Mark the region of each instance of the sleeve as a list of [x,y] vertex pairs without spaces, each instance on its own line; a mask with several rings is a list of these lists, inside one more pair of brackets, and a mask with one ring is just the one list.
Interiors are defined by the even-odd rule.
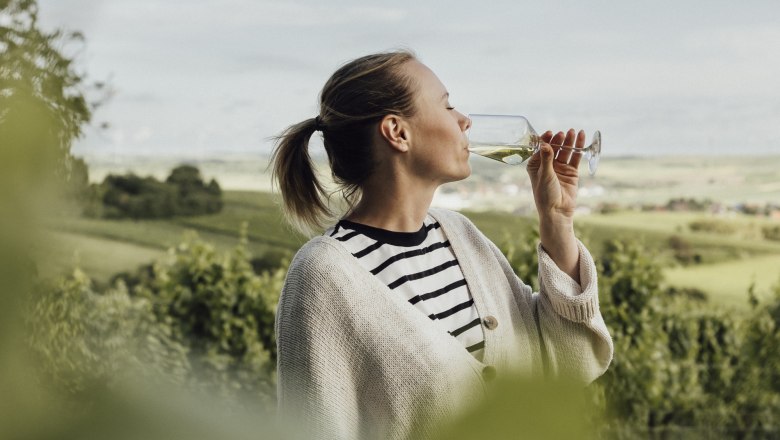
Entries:
[[612,360],[614,349],[611,337],[599,309],[597,273],[593,258],[583,244],[578,239],[580,276],[580,285],[558,267],[542,247],[538,244],[540,292],[535,293],[516,276],[505,257],[491,241],[491,248],[502,266],[505,274],[509,279],[516,296],[520,296],[517,304],[531,304],[536,325],[540,338],[542,356],[547,373],[553,376],[562,376],[586,383],[592,382],[605,372]]
[[599,309],[598,284],[596,267],[591,254],[578,239],[580,276],[580,283],[575,282],[569,275],[560,270],[544,249],[538,244],[540,292],[534,296],[533,301],[548,369],[555,374],[563,374],[589,383],[601,376],[607,369],[612,360],[614,349],[611,337]]
[[358,345],[346,330],[343,316],[344,310],[339,303],[339,295],[334,295],[338,287],[334,276],[315,264],[306,264],[299,261],[291,266],[280,297],[275,326],[278,352],[277,369],[277,385],[278,415],[281,423],[287,428],[292,428],[304,438],[333,439],[358,439],[360,430],[353,361]]

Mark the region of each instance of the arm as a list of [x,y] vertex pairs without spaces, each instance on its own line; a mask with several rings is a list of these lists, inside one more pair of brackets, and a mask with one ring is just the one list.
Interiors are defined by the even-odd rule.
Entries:
[[541,341],[542,349],[548,371],[556,375],[567,375],[588,382],[594,380],[605,372],[613,356],[613,343],[599,310],[596,268],[590,254],[574,235],[573,224],[578,182],[579,154],[569,158],[565,151],[556,158],[554,149],[547,143],[559,144],[584,148],[585,136],[583,131],[577,133],[571,128],[566,134],[560,132],[555,135],[548,131],[541,136],[543,143],[540,152],[529,161],[528,169],[540,222],[539,271],[540,293],[532,295],[531,301]]
[[544,365],[548,375],[571,377],[583,383],[590,383],[605,372],[613,356],[613,343],[599,310],[596,270],[592,258],[586,248],[577,242],[580,277],[582,286],[561,270],[542,247],[538,246],[540,293],[535,293],[517,276],[497,246],[485,238],[509,283],[519,307],[531,307],[540,342]]
[[614,351],[613,342],[599,309],[597,272],[592,257],[583,244],[577,240],[576,245],[578,257],[578,282],[562,270],[540,244],[538,248],[540,293],[533,295],[532,300],[548,371],[556,375],[564,375],[589,383],[603,374],[610,364]]
[[564,135],[561,131],[554,136],[548,131],[541,136],[543,143],[540,152],[532,157],[528,164],[527,170],[531,179],[535,202],[540,219],[540,238],[542,246],[558,267],[575,281],[579,282],[579,253],[573,229],[573,218],[576,207],[576,201],[580,155],[574,155],[570,158],[565,152],[555,158],[555,152],[548,142],[570,146],[584,147],[585,133],[581,131],[575,136],[575,131],[571,129]]
[[298,259],[291,266],[280,298],[276,321],[276,330],[278,354],[277,373],[277,393],[279,414],[285,426],[300,429],[306,438],[339,439],[359,437],[359,408],[356,400],[355,383],[352,376],[354,368],[349,363],[357,345],[339,322],[339,305],[326,302],[327,294],[337,288],[335,280],[306,259]]

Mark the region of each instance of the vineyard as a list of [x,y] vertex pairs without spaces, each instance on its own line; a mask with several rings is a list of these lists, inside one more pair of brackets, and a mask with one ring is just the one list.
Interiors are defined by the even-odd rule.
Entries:
[[[272,409],[274,400],[275,345],[272,332],[274,310],[289,259],[304,239],[285,226],[271,193],[227,192],[223,213],[201,217],[129,221],[63,218],[47,223],[48,233],[78,252],[80,263],[75,271],[64,248],[49,254],[51,266],[71,269],[43,286],[31,317],[34,346],[47,376],[66,395],[82,395],[97,383],[110,387],[125,365],[143,366],[144,373],[169,378],[172,382],[222,396],[226,402],[260,401]],[[776,264],[778,243],[760,238],[735,240],[734,236],[682,230],[699,218],[686,215],[626,214],[622,217],[587,217],[579,221],[580,235],[595,254],[599,271],[602,312],[616,344],[615,360],[606,374],[588,388],[589,429],[594,433],[616,438],[682,433],[693,436],[732,436],[748,438],[777,431],[775,421],[780,414],[780,359],[775,348],[780,340],[780,270]],[[537,230],[534,219],[506,213],[466,213],[502,249],[522,279],[535,283]],[[724,267],[756,267],[755,261],[766,261],[766,285],[746,270],[730,295],[709,293],[706,281],[687,274],[705,270],[721,277],[731,276]],[[669,238],[682,235],[702,261],[692,266],[677,264]],[[738,218],[730,223],[735,230],[752,225]],[[152,345],[138,343],[139,339],[155,341]]]

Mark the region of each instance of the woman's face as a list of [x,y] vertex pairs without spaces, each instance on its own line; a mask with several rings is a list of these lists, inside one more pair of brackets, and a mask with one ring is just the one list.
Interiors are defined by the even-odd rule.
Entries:
[[416,114],[407,120],[410,128],[409,157],[412,172],[423,179],[438,184],[464,179],[470,175],[471,171],[469,163],[468,140],[465,132],[470,126],[470,120],[451,106],[446,88],[430,69],[418,61],[412,61],[406,64],[407,73],[412,77],[417,88],[416,95]]

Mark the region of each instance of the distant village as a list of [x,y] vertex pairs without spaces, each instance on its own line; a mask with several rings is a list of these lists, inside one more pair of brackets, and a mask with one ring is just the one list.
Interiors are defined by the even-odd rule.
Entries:
[[[746,215],[766,218],[780,222],[780,202],[765,201],[765,202],[745,201],[729,203],[712,199],[708,197],[674,197],[679,193],[676,187],[671,187],[656,192],[656,200],[659,194],[669,194],[669,197],[654,201],[643,200],[644,191],[641,187],[634,189],[640,194],[634,199],[625,196],[626,186],[624,182],[616,182],[605,178],[603,183],[598,179],[581,181],[578,191],[578,215],[603,214],[625,211],[660,212],[693,212],[706,213],[716,216]],[[531,184],[527,177],[508,168],[477,168],[470,179],[441,186],[434,197],[434,205],[460,210],[464,209],[480,211],[493,210],[508,211],[518,215],[529,215],[535,212]]]

